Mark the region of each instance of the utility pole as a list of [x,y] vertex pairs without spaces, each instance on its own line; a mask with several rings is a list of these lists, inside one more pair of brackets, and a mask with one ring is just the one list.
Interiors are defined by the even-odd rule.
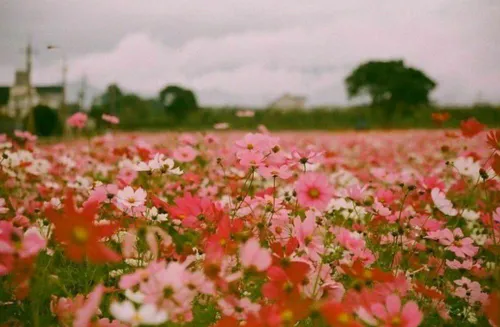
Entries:
[[62,98],[60,112],[59,110],[61,123],[63,124],[63,133],[66,134],[68,130],[67,131],[66,123],[67,115],[66,96],[67,72],[68,70],[66,56],[64,49],[56,45],[48,45],[46,50],[59,50],[61,54],[62,66]]
[[84,110],[85,102],[85,96],[87,85],[87,81],[86,76],[83,76],[81,82],[80,91],[79,89],[78,98],[78,102],[80,111],[82,111]]
[[31,81],[32,61],[32,51],[31,42],[28,42],[26,49],[26,72],[27,78],[26,82],[27,90],[27,106],[28,110],[27,117],[28,117],[27,130],[31,132],[31,133],[35,133],[34,115],[32,105],[33,107],[32,96],[32,85]]

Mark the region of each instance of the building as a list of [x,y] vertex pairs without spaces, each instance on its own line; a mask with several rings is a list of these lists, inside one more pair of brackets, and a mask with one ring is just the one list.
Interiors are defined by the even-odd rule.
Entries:
[[268,105],[269,108],[283,110],[289,110],[298,109],[300,110],[305,108],[306,97],[302,96],[292,95],[288,93],[286,93]]
[[28,80],[27,73],[23,71],[17,71],[15,75],[15,80],[13,86],[0,86],[0,113],[7,116],[18,119],[22,119],[26,117],[30,109],[39,105],[43,105],[58,110],[62,107],[64,100],[64,89],[62,85],[31,86]]
[[33,86],[31,82],[32,60],[32,49],[29,43],[26,48],[26,66],[25,70],[20,70],[16,71],[13,85],[9,86],[0,86],[0,114],[8,116],[15,119],[18,123],[27,116],[31,109],[39,105],[43,105],[58,110],[64,106],[65,98],[64,77],[62,85]]

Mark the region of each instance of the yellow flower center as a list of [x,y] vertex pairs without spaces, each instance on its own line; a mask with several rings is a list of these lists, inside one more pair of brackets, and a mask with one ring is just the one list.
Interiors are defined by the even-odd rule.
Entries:
[[343,324],[348,324],[346,323],[350,322],[351,318],[350,317],[347,313],[344,312],[340,314],[339,315],[337,318],[338,322],[342,323]]
[[310,197],[314,199],[319,197],[320,193],[318,189],[314,188],[311,188],[308,193]]
[[396,316],[397,317],[393,317],[391,321],[391,324],[397,326],[401,325],[402,321],[401,321],[400,317]]
[[371,279],[373,277],[373,273],[371,271],[367,270],[366,269],[363,273],[363,276],[368,279]]
[[135,198],[134,197],[130,197],[126,200],[131,204],[135,203]]
[[75,242],[80,244],[84,243],[88,240],[89,234],[86,228],[79,226],[75,226],[73,229],[72,233],[72,237]]
[[281,317],[283,321],[288,322],[292,321],[293,317],[293,312],[291,310],[287,309],[282,312]]

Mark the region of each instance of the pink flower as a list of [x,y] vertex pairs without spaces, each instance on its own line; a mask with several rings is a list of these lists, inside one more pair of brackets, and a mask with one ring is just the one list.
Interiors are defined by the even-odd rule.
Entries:
[[67,119],[67,124],[72,127],[77,127],[75,128],[83,129],[88,119],[87,115],[86,114],[81,112],[78,112],[74,114]]
[[271,255],[268,250],[261,248],[259,243],[257,239],[252,238],[245,243],[240,249],[240,254],[241,262],[244,267],[248,269],[254,269],[258,271],[263,271],[267,269],[271,265],[272,261]]
[[476,255],[478,251],[478,247],[477,247],[473,245],[474,241],[469,237],[467,237],[460,240],[455,241],[453,244],[448,247],[448,251],[449,250],[453,252],[459,257],[463,258],[468,257],[472,257]]
[[479,283],[475,281],[472,281],[466,277],[462,277],[462,278],[453,282],[460,287],[458,287],[455,289],[454,293],[455,295],[468,301],[470,305],[474,305],[477,301],[483,304],[488,300],[488,294],[481,291],[481,287]]
[[118,117],[111,115],[106,114],[102,114],[102,120],[103,120],[111,124],[119,124],[120,121]]
[[290,161],[296,164],[312,164],[320,162],[323,158],[323,152],[319,152],[310,150],[293,150],[289,158]]
[[179,162],[190,162],[194,160],[197,157],[198,153],[193,147],[189,146],[181,146],[174,150],[173,154],[173,158]]
[[442,245],[448,246],[445,248],[455,253],[459,257],[464,258],[467,256],[472,257],[478,253],[478,247],[474,246],[473,241],[470,237],[462,238],[464,236],[462,231],[460,228],[456,228],[453,232],[448,229],[439,230],[437,231],[429,232],[426,238],[427,238],[439,241]]
[[245,151],[240,154],[240,162],[241,166],[247,169],[251,167],[259,167],[264,159],[264,156],[259,152],[249,151]]
[[400,297],[394,294],[393,294],[386,297],[385,301],[385,305],[381,303],[375,303],[370,306],[370,313],[366,309],[358,311],[358,314],[362,320],[370,324],[376,323],[375,318],[382,321],[385,326],[414,327],[418,326],[421,322],[423,318],[423,314],[419,309],[417,304],[412,301],[407,302],[402,308]]
[[457,210],[453,208],[453,206],[452,202],[447,199],[445,194],[442,192],[437,188],[433,188],[431,192],[431,197],[435,205],[440,211],[446,215],[452,216],[456,216],[458,212]]
[[127,186],[122,190],[118,191],[115,198],[117,204],[119,208],[125,211],[132,210],[143,207],[147,196],[147,194],[141,187],[136,190],[129,186]]
[[296,183],[297,196],[299,204],[305,207],[313,207],[320,210],[324,210],[327,206],[333,195],[333,190],[328,181],[328,177],[324,174],[309,172],[300,176]]
[[31,132],[25,131],[15,130],[14,133],[15,136],[21,139],[23,139],[29,142],[33,142],[37,140],[37,136],[30,133]]
[[273,166],[260,166],[259,169],[259,173],[265,178],[278,177],[285,180],[291,177],[292,176],[292,172],[290,171],[286,165],[283,165],[279,167]]
[[99,307],[101,300],[102,296],[104,293],[104,287],[101,283],[94,288],[94,289],[87,297],[87,299],[81,308],[76,311],[75,315],[75,319],[73,325],[75,327],[85,327],[89,326],[89,324],[92,318],[96,313]]
[[313,212],[309,211],[306,213],[306,217],[303,222],[299,216],[294,219],[293,234],[296,238],[298,242],[300,247],[305,250],[305,251],[310,258],[315,261],[320,259],[319,255],[324,252],[324,247],[322,243],[322,239],[319,235],[315,235],[316,225],[316,216]]
[[25,232],[22,244],[19,250],[19,256],[22,258],[28,258],[34,256],[41,250],[46,247],[46,241],[40,234],[36,227],[34,227],[29,229]]

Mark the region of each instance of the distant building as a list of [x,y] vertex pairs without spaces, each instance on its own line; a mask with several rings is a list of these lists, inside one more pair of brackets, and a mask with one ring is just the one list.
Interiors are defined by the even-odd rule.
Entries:
[[286,93],[268,105],[269,108],[282,110],[303,109],[305,108],[306,97],[293,95]]
[[28,114],[30,107],[32,108],[38,105],[44,105],[57,110],[62,107],[64,100],[64,89],[62,85],[30,86],[28,73],[24,71],[16,71],[14,84],[11,86],[0,86],[0,114],[6,115],[10,117],[23,119]]

